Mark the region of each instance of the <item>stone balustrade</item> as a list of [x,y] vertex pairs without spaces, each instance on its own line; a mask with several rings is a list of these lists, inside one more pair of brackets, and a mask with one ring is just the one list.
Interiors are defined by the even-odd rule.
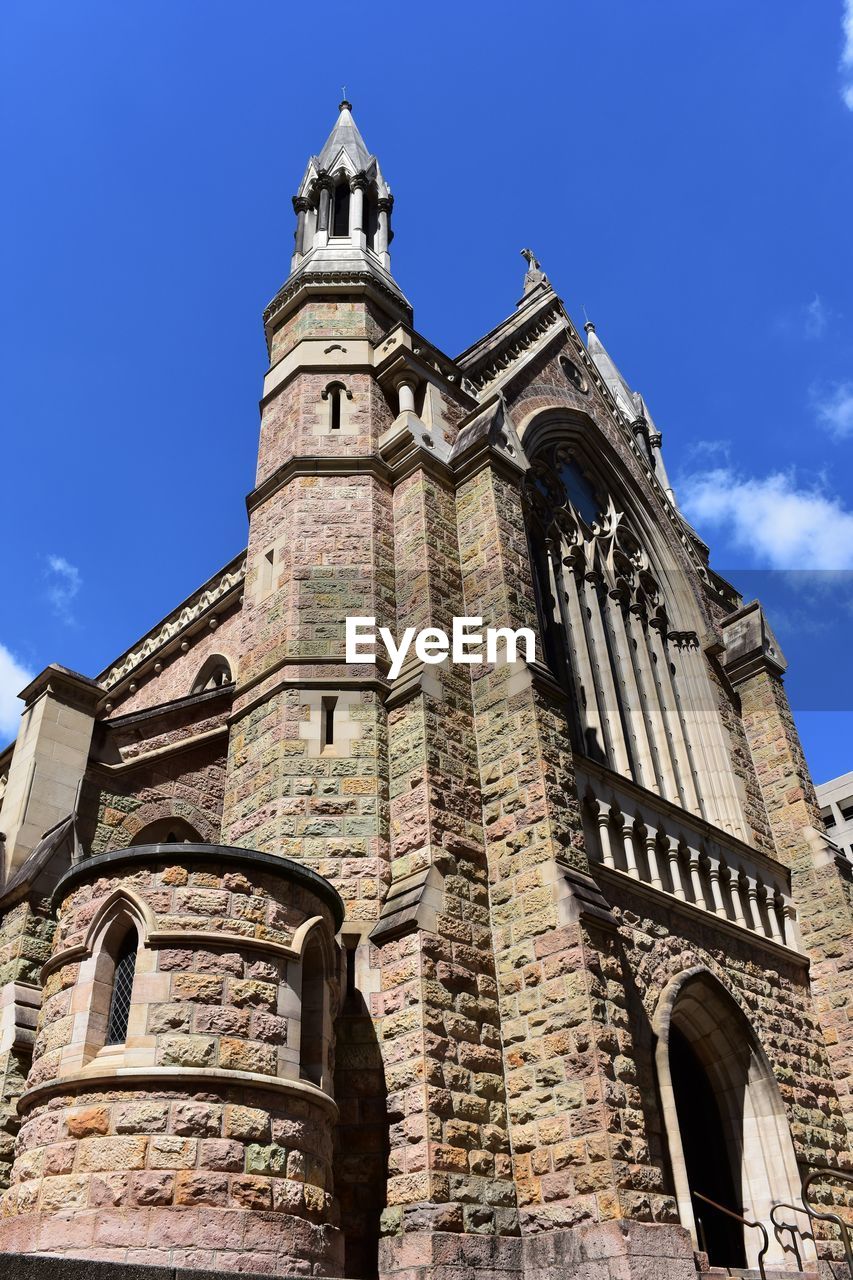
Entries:
[[707,823],[586,760],[577,759],[576,772],[579,793],[584,803],[584,821],[588,844],[594,861],[610,872],[620,874],[779,945],[800,950],[799,932],[788,872],[782,864]]

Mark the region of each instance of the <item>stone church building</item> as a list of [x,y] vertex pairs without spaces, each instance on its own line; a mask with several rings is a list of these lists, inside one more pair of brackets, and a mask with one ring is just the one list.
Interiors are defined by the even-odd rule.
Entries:
[[[18,740],[0,755],[0,1151],[2,1275],[46,1253],[52,1280],[62,1280],[74,1257],[111,1263],[117,1280],[148,1264],[154,1280],[178,1269],[412,1280],[687,1280],[722,1269],[813,1274],[844,1255],[836,1216],[850,1190],[853,1042],[852,867],[827,838],[783,688],[785,662],[761,609],[711,570],[707,548],[677,510],[653,420],[588,323],[582,338],[532,254],[516,309],[467,351],[450,358],[420,335],[390,266],[392,193],[343,102],[334,130],[299,185],[291,272],[263,315],[269,354],[246,548],[94,679],[52,663],[28,687]],[[454,616],[535,632],[535,659],[501,650],[491,663],[424,662],[411,650],[396,680],[380,647],[376,664],[346,663],[344,619],[369,616],[393,632],[452,627]]]

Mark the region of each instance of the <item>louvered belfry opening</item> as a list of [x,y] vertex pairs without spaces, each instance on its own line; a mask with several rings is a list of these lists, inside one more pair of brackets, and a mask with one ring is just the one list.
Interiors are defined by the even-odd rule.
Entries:
[[125,936],[116,960],[113,986],[105,1044],[110,1045],[122,1044],[126,1041],[133,983],[137,956],[138,940],[134,929]]

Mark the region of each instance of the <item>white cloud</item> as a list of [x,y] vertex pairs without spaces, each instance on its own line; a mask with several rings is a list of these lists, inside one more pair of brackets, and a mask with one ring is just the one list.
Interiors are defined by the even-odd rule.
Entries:
[[16,736],[23,705],[18,698],[19,692],[29,684],[34,674],[23,667],[8,649],[0,642],[0,746]]
[[71,604],[79,592],[82,582],[78,568],[70,563],[63,556],[49,555],[47,559],[48,566],[46,573],[48,580],[47,594],[56,614],[66,622],[73,622]]
[[715,463],[720,467],[728,465],[731,451],[731,441],[724,439],[699,439],[688,443],[685,447],[685,456],[689,461],[691,465],[702,466],[709,466]]
[[844,42],[840,64],[840,68],[842,75],[842,98],[846,106],[853,112],[853,0],[845,0],[842,21],[842,27],[844,38]]
[[805,309],[804,333],[807,338],[818,339],[822,337],[827,327],[829,314],[820,296],[816,293],[814,297]]
[[687,475],[678,485],[679,500],[688,519],[702,529],[720,531],[732,550],[744,552],[754,566],[784,569],[848,570],[853,568],[853,511],[846,509],[840,499],[824,491],[819,485],[798,487],[794,472],[775,472],[762,477],[745,476],[728,467],[719,467],[708,471]]
[[841,381],[822,391],[813,391],[813,398],[816,415],[819,422],[835,439],[842,439],[853,434],[853,381]]

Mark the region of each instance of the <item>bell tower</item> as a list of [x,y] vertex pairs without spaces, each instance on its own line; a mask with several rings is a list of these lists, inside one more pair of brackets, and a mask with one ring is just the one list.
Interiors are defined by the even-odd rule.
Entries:
[[377,348],[391,330],[411,320],[411,308],[389,271],[391,194],[376,158],[369,151],[344,100],[334,128],[318,155],[311,156],[294,201],[297,228],[290,275],[263,314],[271,366],[264,380],[256,486],[247,499],[250,523],[239,682],[233,717],[223,832],[226,840],[305,860],[328,875],[339,846],[361,862],[352,884],[371,866],[369,896],[375,897],[381,809],[375,741],[380,708],[363,666],[345,670],[344,618],[351,613],[392,621],[394,561],[390,539],[390,496],[378,442],[396,417],[396,393],[386,394],[377,377]]

